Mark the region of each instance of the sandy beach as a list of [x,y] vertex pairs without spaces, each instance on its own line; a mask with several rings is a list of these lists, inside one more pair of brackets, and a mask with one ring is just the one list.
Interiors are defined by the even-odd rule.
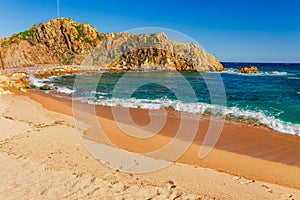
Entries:
[[1,12],[0,55],[0,200],[41,200],[88,200],[93,199],[136,200],[300,200],[300,56],[299,34],[300,1],[285,2],[249,1],[224,2],[204,1],[176,2],[162,1],[140,2],[118,1],[12,1],[5,2]]
[[[93,158],[87,151],[80,141],[73,119],[70,101],[52,97],[38,92],[29,92],[22,95],[0,95],[1,111],[0,121],[1,127],[1,183],[0,194],[2,199],[100,199],[143,199],[147,198],[160,199],[267,199],[300,199],[300,181],[299,156],[297,152],[300,143],[298,137],[279,133],[260,127],[255,127],[240,123],[226,122],[222,135],[215,149],[203,160],[198,159],[199,147],[204,129],[200,129],[195,141],[184,155],[176,162],[167,168],[146,174],[139,174],[125,173],[108,168]],[[158,135],[146,141],[146,145],[123,134],[112,119],[109,107],[98,107],[99,119],[111,140],[120,147],[126,150],[141,153],[158,148],[170,140],[168,123],[175,123],[178,118],[170,111],[165,129]],[[147,123],[146,119],[139,122],[147,112],[140,109],[133,109],[131,113],[137,123]],[[85,136],[94,141],[98,138],[91,132]],[[205,125],[207,121],[205,119],[199,122]]]

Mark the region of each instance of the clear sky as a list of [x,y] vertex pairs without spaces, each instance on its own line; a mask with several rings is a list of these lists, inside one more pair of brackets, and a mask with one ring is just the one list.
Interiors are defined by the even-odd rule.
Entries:
[[[296,62],[300,63],[300,0],[202,0],[194,1],[184,0],[180,1],[174,0],[167,1],[159,0],[140,0],[136,1],[116,0],[107,0],[103,1],[89,0],[83,0],[79,1],[71,0],[59,0],[60,4],[59,12],[61,17],[69,17],[78,22],[87,22],[93,25],[101,32],[120,32],[135,28],[144,27],[162,27],[172,29],[183,33],[194,39],[210,53],[216,56],[220,61],[265,62]],[[29,29],[32,25],[50,20],[58,17],[57,6],[57,0],[1,0],[0,21],[0,37],[6,37],[24,30]]]

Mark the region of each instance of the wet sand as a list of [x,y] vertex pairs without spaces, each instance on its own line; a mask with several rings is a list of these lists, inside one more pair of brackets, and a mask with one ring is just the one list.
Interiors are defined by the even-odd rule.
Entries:
[[[183,155],[177,161],[183,163],[209,168],[254,180],[264,181],[277,184],[288,187],[300,189],[300,138],[296,136],[277,132],[264,127],[230,121],[226,121],[220,137],[216,145],[209,155],[203,159],[199,159],[199,151],[209,123],[208,117],[203,117],[199,123],[199,128],[193,143]],[[180,121],[179,112],[169,111],[166,123],[162,130],[155,136],[145,139],[138,139],[123,133],[115,122],[112,114],[111,107],[103,106],[96,106],[97,119],[101,127],[111,142],[118,147],[132,152],[145,153],[151,152],[159,149],[169,143],[177,132]],[[40,103],[47,109],[72,116],[72,102],[69,100],[57,98],[39,91],[32,91],[25,94],[34,100]],[[130,113],[133,120],[140,125],[145,125],[149,123],[148,110],[140,109],[130,109]],[[97,131],[93,130],[86,131],[86,138],[97,142],[99,138]],[[160,158],[164,158],[163,154]]]

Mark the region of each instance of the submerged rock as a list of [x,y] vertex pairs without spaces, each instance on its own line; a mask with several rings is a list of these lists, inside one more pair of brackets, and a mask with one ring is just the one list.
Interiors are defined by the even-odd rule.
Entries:
[[52,90],[51,86],[50,86],[46,84],[47,85],[44,85],[38,88],[41,90]]

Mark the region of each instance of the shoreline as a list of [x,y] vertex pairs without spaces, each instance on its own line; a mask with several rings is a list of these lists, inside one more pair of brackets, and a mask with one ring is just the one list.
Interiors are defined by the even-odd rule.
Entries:
[[[267,128],[250,125],[244,123],[232,122],[226,120],[224,128],[220,138],[212,152],[206,157],[200,160],[198,157],[200,146],[203,140],[208,123],[208,119],[202,119],[199,124],[202,129],[198,131],[197,135],[193,143],[185,153],[177,162],[208,168],[238,176],[241,176],[249,179],[269,182],[293,188],[300,189],[300,159],[296,150],[300,148],[300,140],[298,136],[276,132]],[[102,124],[101,126],[111,141],[117,146],[128,151],[140,153],[153,151],[167,144],[174,135],[171,131],[177,128],[171,124],[178,124],[181,120],[173,116],[171,112],[168,112],[167,122],[160,134],[153,137],[146,141],[146,144],[123,133],[117,126],[113,120],[110,106],[96,106],[96,110],[98,115],[98,122]],[[63,99],[38,91],[30,91],[26,93],[22,93],[22,95],[28,96],[35,101],[42,104],[46,109],[72,116],[72,104],[71,100]],[[149,122],[148,111],[143,109],[130,109],[131,115],[135,122],[140,125],[145,125]],[[91,132],[84,137],[97,142],[97,133]]]
[[[2,133],[0,135],[0,160],[1,166],[0,195],[1,199],[18,199],[22,198],[29,199],[35,198],[42,199],[125,199],[151,199],[201,199],[205,200],[218,199],[294,199],[300,199],[300,190],[282,186],[254,179],[248,179],[243,176],[234,176],[216,169],[211,169],[178,162],[174,162],[167,167],[153,172],[140,174],[123,172],[106,166],[91,156],[80,139],[72,116],[59,113],[46,108],[23,93],[13,95],[0,95],[0,124]],[[45,94],[36,94],[36,98],[43,100],[45,105],[52,106],[52,108],[66,113],[71,110],[67,103],[61,99],[54,99]],[[256,162],[258,167],[263,166],[261,160],[222,151],[214,150],[214,155],[231,156],[236,159],[242,158],[241,163],[247,161],[251,163]],[[107,126],[113,128],[112,120],[101,118],[101,122],[108,122]],[[218,157],[211,157],[211,161],[218,161]],[[272,177],[278,179],[276,170]],[[267,162],[268,165],[274,166],[274,162]],[[162,135],[157,138],[164,139],[168,138]],[[287,175],[288,169],[285,164],[286,170],[283,175]],[[219,163],[211,163],[216,167]],[[230,159],[229,164],[234,161]]]
[[[31,82],[28,76],[28,74],[34,75],[38,79],[44,78],[64,76],[80,74],[108,73],[121,73],[132,72],[130,71],[116,71],[110,70],[108,71],[100,69],[96,70],[91,68],[89,69],[83,69],[78,65],[70,65],[54,66],[50,67],[47,65],[45,65],[49,67],[48,70],[42,68],[38,69],[35,67],[23,67],[26,69],[25,71],[19,70],[23,68],[9,68],[16,71],[10,75],[17,75],[10,80],[13,83],[0,85],[0,90],[2,88],[3,93],[9,93],[10,90],[20,90],[24,92],[33,88],[39,88]],[[275,117],[277,123],[270,123],[273,117],[278,115],[268,115],[264,113],[260,117],[260,113],[256,113],[256,110],[244,110],[234,106],[232,107],[226,107],[230,109],[223,112],[227,113],[224,118],[228,121],[240,123],[246,123],[251,125],[270,128],[276,132],[300,136],[299,129],[297,122],[292,121],[293,119],[284,120]],[[209,114],[201,113],[201,117],[207,116],[210,117],[214,115]],[[197,111],[195,114],[193,111],[188,111],[187,110],[188,114],[194,115],[193,114],[197,115]],[[241,72],[237,72],[238,74],[245,75],[252,75],[251,73],[249,74]],[[11,78],[4,76],[4,82]],[[68,97],[69,91],[61,97]],[[171,106],[170,110],[174,111],[182,112],[179,110],[174,110]],[[250,112],[250,114],[244,114],[243,111]],[[153,71],[159,72],[157,69]],[[268,73],[262,71],[263,74]],[[237,113],[233,110],[237,109]],[[137,72],[133,70],[132,73]],[[6,71],[0,71],[1,72],[8,72]],[[170,108],[164,108],[168,110]],[[27,76],[26,78],[23,76]],[[36,84],[39,85],[40,83]],[[185,110],[186,108],[182,109]]]

